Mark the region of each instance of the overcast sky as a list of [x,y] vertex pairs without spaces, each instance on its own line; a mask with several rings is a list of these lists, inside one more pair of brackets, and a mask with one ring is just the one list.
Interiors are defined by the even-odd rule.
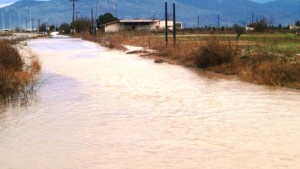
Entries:
[[[19,0],[0,0],[0,8],[4,6],[6,6]],[[273,0],[250,0],[252,1],[260,3],[270,2],[271,1],[275,1]],[[47,0],[43,0],[45,1]]]

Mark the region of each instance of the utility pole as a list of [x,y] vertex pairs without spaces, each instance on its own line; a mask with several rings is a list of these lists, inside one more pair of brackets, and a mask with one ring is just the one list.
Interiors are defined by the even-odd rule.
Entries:
[[74,32],[74,27],[75,13],[75,2],[79,1],[77,0],[70,0],[68,1],[72,2],[73,11],[72,15],[73,13],[71,26],[72,32],[73,34]]
[[6,11],[4,12],[8,13],[9,24],[9,28],[11,31],[11,13],[6,7]]
[[165,2],[165,36],[166,46],[168,46],[168,4],[169,3]]
[[29,8],[30,12],[30,25],[32,25],[32,19],[31,16],[32,18],[31,8]]
[[152,10],[150,11],[152,14],[152,20],[155,20],[155,15],[156,11]]
[[[31,18],[32,20],[32,15],[31,8],[27,7],[25,7],[25,9],[29,9],[29,15],[30,15],[29,19],[30,25],[32,25],[32,21]],[[27,22],[27,16],[25,19],[26,21]],[[26,24],[26,31],[27,29],[27,23]]]
[[27,17],[25,17],[25,24],[26,28],[25,26],[25,33],[27,30],[27,23],[28,25]]
[[31,19],[31,25],[32,23],[31,28],[32,33],[34,30],[34,20],[36,19]]
[[197,19],[198,27],[199,29],[200,27],[200,16],[198,16],[198,21]]
[[251,26],[253,26],[254,22],[254,12],[252,12],[252,21]]
[[217,17],[218,19],[218,31],[220,28],[220,17],[219,13]]
[[176,6],[174,2],[173,4],[173,34],[174,46],[176,43]]
[[94,36],[95,35],[94,24],[94,17],[93,8],[91,8],[91,16],[92,24],[90,30],[90,35]]
[[96,8],[95,15],[95,23],[96,21],[95,26],[95,37],[97,33],[97,29],[98,23],[97,23],[99,18],[98,14],[98,10],[99,0],[97,0]]
[[80,12],[75,12],[76,16],[75,18],[77,22],[78,19],[78,14],[80,14]]
[[116,0],[112,0],[112,7],[113,13],[115,13],[116,18],[117,16],[117,12],[116,7],[117,3]]
[[19,15],[19,28],[21,32],[21,23],[20,19],[21,17],[20,10],[18,11]]
[[38,26],[37,30],[39,33],[40,29],[40,23],[41,19],[38,19]]
[[11,19],[11,12],[9,12],[9,16],[10,24],[10,30],[12,29],[12,25],[11,22],[12,24]]
[[99,0],[97,0],[96,8],[95,15],[96,20],[98,19],[98,15],[97,17],[98,13],[98,10]]
[[4,24],[4,14],[2,9],[2,30],[4,30],[5,29]]

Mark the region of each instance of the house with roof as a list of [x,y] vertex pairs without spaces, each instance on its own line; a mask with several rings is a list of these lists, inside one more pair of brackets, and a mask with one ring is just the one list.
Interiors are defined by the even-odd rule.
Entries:
[[[101,25],[101,27],[103,27],[105,32],[111,32],[130,31],[154,31],[165,30],[165,21],[155,20],[120,20],[108,23]],[[178,29],[182,29],[183,27],[183,23],[181,22],[176,22],[176,28]],[[168,28],[169,30],[173,30],[173,21],[168,21]]]
[[299,30],[300,28],[300,26],[293,25],[289,25],[289,30]]

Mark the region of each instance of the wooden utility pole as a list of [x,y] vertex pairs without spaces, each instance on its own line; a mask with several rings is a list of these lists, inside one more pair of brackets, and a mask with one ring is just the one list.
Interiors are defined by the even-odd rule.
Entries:
[[92,22],[91,24],[91,28],[90,32],[91,30],[90,34],[93,36],[95,36],[96,32],[95,28],[94,15],[93,8],[91,8],[91,18]]
[[174,46],[176,43],[176,6],[174,2],[173,4],[173,34]]
[[217,17],[219,18],[217,18],[218,20],[218,31],[220,28],[220,16],[219,13]]
[[251,26],[255,25],[254,24],[254,12],[252,12],[252,17]]
[[75,2],[80,1],[78,0],[70,0],[68,1],[72,2],[73,12],[72,21],[71,25],[72,33],[74,33],[74,28],[75,14]]
[[168,5],[166,1],[165,3],[165,36],[166,46],[168,46]]
[[38,28],[37,30],[39,33],[40,29],[41,23],[40,25],[41,21],[40,23],[41,19],[36,20],[38,21]]

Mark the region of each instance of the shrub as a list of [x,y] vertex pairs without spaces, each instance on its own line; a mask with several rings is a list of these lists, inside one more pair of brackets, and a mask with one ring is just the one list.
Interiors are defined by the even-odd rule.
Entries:
[[0,103],[4,101],[4,102],[8,101],[19,100],[25,101],[28,96],[28,93],[32,92],[37,79],[37,75],[41,68],[40,64],[37,60],[32,62],[30,69],[26,70],[23,67],[24,64],[19,54],[16,50],[12,45],[16,43],[16,42],[5,40],[0,40]]
[[241,60],[238,65],[239,69],[237,73],[241,79],[246,81],[255,82],[259,84],[271,85],[280,86],[290,86],[300,82],[300,63],[291,63],[291,62],[279,57],[278,54],[273,53],[269,53],[266,51],[259,51],[254,54],[247,60]]
[[80,18],[76,20],[75,19],[74,23],[71,24],[71,25],[73,24],[73,26],[75,29],[77,33],[89,32],[90,31],[91,21],[90,19],[86,18]]
[[59,32],[63,34],[69,34],[71,32],[71,28],[69,24],[68,23],[65,23],[61,24],[59,28]]
[[232,48],[230,41],[228,44],[219,41],[214,38],[207,40],[206,45],[202,46],[198,55],[196,55],[195,60],[196,66],[200,68],[204,68],[211,67],[219,65],[226,63],[230,63],[233,59],[234,55],[236,55],[236,51]]
[[12,45],[10,41],[6,40],[2,40],[4,41],[0,41],[0,68],[10,68],[16,70],[21,70],[23,65],[23,62],[18,53],[16,49],[10,46]]

